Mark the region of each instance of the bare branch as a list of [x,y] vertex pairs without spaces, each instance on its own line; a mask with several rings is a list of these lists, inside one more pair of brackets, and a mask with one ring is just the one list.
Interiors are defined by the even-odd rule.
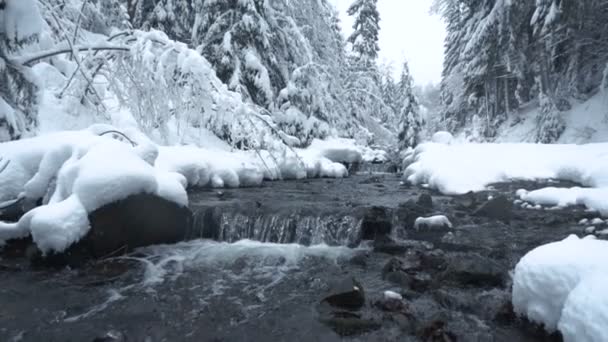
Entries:
[[119,131],[115,130],[107,130],[109,131],[105,131],[100,134],[99,135],[99,136],[103,136],[109,134],[115,134],[119,135],[127,140],[133,147],[137,146],[137,144],[133,141],[125,134]]
[[[69,48],[65,48],[61,49],[51,50],[44,51],[34,55],[26,56],[22,58],[14,60],[13,61],[17,63],[25,66],[29,66],[33,63],[43,59],[48,58],[67,53],[71,53],[73,50]],[[95,46],[74,46],[74,50],[81,52],[86,51],[122,51],[127,52],[131,50],[128,46],[108,45],[97,45]]]

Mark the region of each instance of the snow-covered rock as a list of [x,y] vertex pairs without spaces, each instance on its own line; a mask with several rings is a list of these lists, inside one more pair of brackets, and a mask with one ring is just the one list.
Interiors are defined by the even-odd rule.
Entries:
[[418,230],[419,229],[428,228],[426,229],[441,228],[453,228],[452,224],[446,216],[440,215],[436,215],[438,216],[426,217],[427,218],[421,217],[417,218],[414,224],[414,228]]
[[154,145],[143,145],[135,148],[107,137],[101,137],[87,131],[57,133],[46,136],[7,143],[0,145],[0,154],[11,161],[6,171],[0,174],[0,185],[10,184],[2,194],[3,198],[10,197],[37,200],[43,198],[43,205],[28,212],[16,223],[0,223],[0,242],[30,235],[43,253],[54,251],[62,251],[86,235],[90,227],[88,215],[105,205],[126,198],[130,195],[144,193],[156,195],[183,206],[189,204],[181,174],[158,171],[152,164],[158,152]]
[[574,235],[564,240],[539,247],[525,255],[515,267],[512,297],[515,313],[544,326],[547,331],[552,332],[558,329],[563,333],[567,341],[580,341],[578,334],[585,330],[588,332],[579,336],[585,341],[600,341],[606,339],[606,329],[598,332],[597,327],[605,327],[608,323],[608,306],[602,301],[606,298],[605,281],[604,275],[608,274],[608,265],[605,261],[608,256],[608,242],[594,239],[580,239]]
[[452,143],[454,139],[453,135],[451,133],[443,131],[439,131],[441,132],[436,132],[432,137],[431,141],[435,143],[448,145]]
[[562,333],[565,341],[587,342],[604,341],[608,341],[608,306],[608,274],[597,274],[584,278],[570,293],[566,300],[558,326],[558,330]]

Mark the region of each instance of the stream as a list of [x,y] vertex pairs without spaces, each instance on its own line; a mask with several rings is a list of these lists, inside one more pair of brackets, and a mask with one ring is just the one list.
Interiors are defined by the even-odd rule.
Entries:
[[[530,189],[544,187],[546,183],[520,182],[494,185],[487,191],[459,196],[444,196],[432,190],[406,186],[396,174],[364,172],[345,179],[322,179],[265,183],[263,187],[253,188],[191,191],[190,206],[194,214],[194,224],[188,240],[179,244],[145,247],[127,255],[92,261],[81,267],[52,268],[32,266],[26,258],[3,251],[0,262],[0,341],[340,341],[545,341],[560,340],[516,318],[510,306],[510,272],[525,253],[542,244],[562,239],[571,234],[583,234],[584,227],[576,225],[580,219],[595,217],[583,208],[529,210],[513,204],[515,190],[523,187]],[[413,229],[416,217],[445,214],[454,226]],[[392,301],[382,296],[388,290],[400,294],[404,300]],[[571,186],[566,183],[552,182],[551,186]]]

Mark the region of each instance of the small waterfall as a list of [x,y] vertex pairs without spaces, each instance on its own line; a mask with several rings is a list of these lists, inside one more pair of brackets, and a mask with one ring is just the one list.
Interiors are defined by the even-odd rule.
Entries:
[[352,216],[334,215],[313,216],[305,215],[295,212],[288,214],[276,214],[258,213],[246,214],[242,212],[221,210],[217,208],[204,208],[196,212],[194,216],[193,238],[203,238],[226,242],[234,242],[245,239],[263,242],[286,244],[295,243],[307,246],[321,244],[326,244],[332,246],[355,246],[360,238],[361,220]]

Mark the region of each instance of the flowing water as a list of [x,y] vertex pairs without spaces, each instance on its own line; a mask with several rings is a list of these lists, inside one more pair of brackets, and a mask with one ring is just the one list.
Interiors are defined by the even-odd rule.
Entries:
[[[199,190],[191,193],[191,208],[194,214],[194,225],[189,240],[180,244],[146,247],[128,255],[93,261],[82,267],[54,269],[30,266],[27,259],[4,254],[0,262],[0,341],[337,341],[343,339],[357,341],[450,341],[532,341],[553,338],[544,335],[514,317],[509,308],[509,272],[523,254],[538,245],[582,231],[576,224],[579,218],[591,215],[580,208],[557,211],[533,211],[516,208],[509,223],[472,215],[468,198],[450,198],[421,189],[405,187],[396,175],[363,173],[344,180],[312,180],[268,183],[258,188],[226,190]],[[351,314],[325,308],[321,301],[332,292],[335,283],[353,278],[365,289],[365,305]],[[447,214],[455,225],[453,230],[411,231],[411,203],[424,193],[433,194],[433,206],[427,214]],[[405,306],[397,311],[386,310],[376,304],[387,289],[403,294]],[[397,243],[385,244],[366,240],[371,230],[376,233],[390,225],[390,235]],[[513,185],[504,185],[490,193],[512,196]],[[394,273],[387,266],[396,259],[401,264]],[[484,202],[488,192],[474,196]]]

